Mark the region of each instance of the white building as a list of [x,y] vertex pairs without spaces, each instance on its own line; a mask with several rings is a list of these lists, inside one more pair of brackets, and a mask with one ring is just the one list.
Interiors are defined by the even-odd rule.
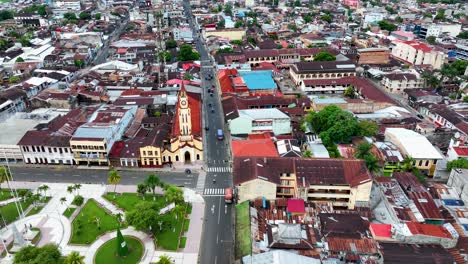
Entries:
[[379,22],[383,20],[384,20],[385,16],[383,13],[369,13],[364,16],[363,25],[364,28],[367,28],[370,24]]
[[430,47],[418,41],[412,40],[414,41],[397,42],[395,47],[392,50],[391,55],[396,58],[400,60],[408,63],[412,65],[430,65],[436,69],[440,69],[444,63],[445,59],[447,55],[441,51],[437,51]]
[[268,132],[272,132],[276,135],[287,134],[291,133],[291,124],[290,117],[281,111],[275,108],[264,108],[260,109],[250,109],[238,110],[238,117],[228,121],[230,131],[232,135],[246,135],[250,134]]
[[191,28],[187,27],[174,27],[173,31],[174,39],[174,40],[179,41],[193,41],[193,32]]
[[81,9],[81,1],[79,0],[60,0],[56,1],[53,1],[53,7],[56,9],[60,9],[66,11],[80,11]]
[[390,142],[397,146],[403,155],[415,159],[414,166],[419,169],[425,172],[432,177],[437,161],[443,159],[443,157],[437,149],[430,143],[426,137],[414,131],[403,128],[387,128],[385,131],[385,139]]
[[426,26],[423,26],[421,30],[423,31],[426,30],[426,38],[432,36],[437,37],[441,35],[442,34],[446,34],[452,37],[454,37],[458,36],[461,32],[462,25],[460,24],[433,24],[433,23]]
[[244,5],[245,3],[245,7],[253,7],[255,5],[255,1],[253,0],[245,0]]
[[10,161],[19,161],[23,160],[23,156],[20,147],[18,143],[25,133],[39,125],[48,123],[61,114],[64,114],[68,111],[58,111],[54,109],[38,109],[30,113],[22,112],[15,113],[15,115],[0,123],[0,131],[2,131],[0,137],[0,161],[5,161],[6,158]]
[[466,204],[468,204],[468,169],[452,169],[447,184],[449,186],[454,187],[461,200]]
[[382,87],[386,89],[388,92],[402,94],[405,89],[424,88],[424,79],[418,78],[418,76],[414,74],[408,73],[392,73],[383,76],[381,83]]

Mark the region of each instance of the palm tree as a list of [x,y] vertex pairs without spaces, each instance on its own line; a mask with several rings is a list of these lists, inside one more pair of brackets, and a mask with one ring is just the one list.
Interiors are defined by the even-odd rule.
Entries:
[[110,184],[114,184],[114,198],[115,200],[116,190],[116,185],[120,182],[121,178],[121,175],[115,170],[110,170],[109,172],[108,181]]
[[153,195],[153,199],[155,200],[155,191],[156,187],[161,185],[161,183],[160,179],[156,175],[152,174],[145,179],[145,183],[148,188],[152,191]]
[[82,185],[78,183],[73,185],[74,190],[76,190],[78,195],[79,195],[79,190],[82,186]]
[[155,263],[158,264],[172,264],[174,263],[172,259],[168,256],[166,255],[162,255],[161,257],[160,255],[159,261]]
[[143,200],[145,200],[145,195],[147,191],[148,187],[145,184],[141,183],[137,185],[137,193],[143,197]]
[[312,152],[309,150],[305,150],[302,156],[305,158],[312,158]]
[[73,251],[66,257],[65,262],[67,264],[84,264],[84,256],[81,256],[79,252]]
[[120,212],[116,214],[116,218],[119,223],[119,225],[120,225],[123,219],[123,214]]
[[413,170],[415,162],[414,158],[408,156],[406,157],[405,157],[403,161],[402,161],[400,165],[400,169],[405,172],[409,172]]
[[73,185],[69,185],[68,187],[67,185],[67,192],[71,194],[74,192],[75,188]]
[[43,194],[45,198],[47,190],[51,189],[50,188],[50,187],[46,185],[42,185],[38,187],[38,192],[42,192],[45,194]]
[[67,197],[62,197],[61,196],[60,201],[62,205],[67,201],[66,198]]

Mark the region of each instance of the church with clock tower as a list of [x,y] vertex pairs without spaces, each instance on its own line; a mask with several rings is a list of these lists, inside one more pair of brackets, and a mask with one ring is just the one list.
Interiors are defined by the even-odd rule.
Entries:
[[188,92],[183,84],[182,84],[178,97],[171,135],[170,136],[169,147],[163,151],[163,162],[180,163],[194,163],[201,162],[203,158],[202,128],[201,123],[201,109],[200,96],[197,94]]

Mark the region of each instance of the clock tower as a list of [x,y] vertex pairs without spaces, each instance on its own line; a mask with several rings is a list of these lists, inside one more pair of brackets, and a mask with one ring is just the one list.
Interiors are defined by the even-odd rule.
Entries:
[[178,101],[178,117],[181,139],[187,140],[191,139],[192,130],[191,117],[191,112],[189,104],[189,100],[187,94],[184,84],[182,82],[182,86],[179,92]]

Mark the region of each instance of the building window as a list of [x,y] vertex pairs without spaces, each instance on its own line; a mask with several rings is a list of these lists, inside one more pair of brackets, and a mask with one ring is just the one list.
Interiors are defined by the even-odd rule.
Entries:
[[429,160],[426,160],[425,165],[426,167],[429,166]]
[[177,154],[175,157],[176,161],[179,161],[179,158]]
[[146,156],[146,151],[143,151],[143,155]]
[[200,154],[197,154],[196,157],[197,160],[200,160]]
[[148,155],[151,156],[153,155],[153,152],[152,151],[148,151]]

